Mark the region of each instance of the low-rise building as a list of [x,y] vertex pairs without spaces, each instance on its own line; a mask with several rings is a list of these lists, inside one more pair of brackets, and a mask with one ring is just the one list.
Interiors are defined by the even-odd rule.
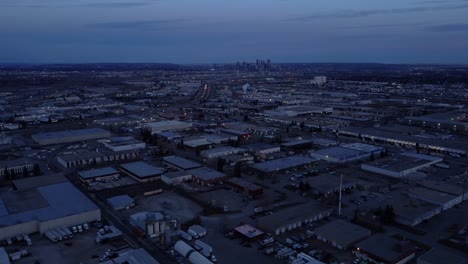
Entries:
[[161,176],[161,180],[165,183],[170,185],[177,184],[192,180],[193,177],[192,174],[186,171],[182,170],[183,171],[178,171],[174,172],[166,173]]
[[176,120],[166,120],[168,121],[163,121],[147,123],[146,127],[150,129],[152,133],[159,132],[170,131],[174,131],[187,129],[192,127],[191,123],[184,122]]
[[457,204],[462,203],[462,197],[449,194],[421,187],[416,187],[414,188],[410,188],[407,193],[409,197],[415,198],[426,202],[440,206],[442,209],[444,211],[451,208]]
[[161,175],[166,172],[165,171],[165,170],[156,167],[145,162],[139,161],[136,162],[121,164],[119,168],[122,172],[140,182],[145,182],[152,181],[160,179]]
[[78,175],[81,181],[85,182],[89,182],[99,180],[118,177],[121,174],[117,170],[111,167],[103,167],[105,168],[101,168],[89,170],[78,172]]
[[356,244],[352,254],[369,261],[372,263],[393,264],[404,264],[409,262],[414,259],[417,251],[416,247],[408,241],[401,241],[395,238],[382,234],[376,234]]
[[39,144],[42,145],[60,144],[77,142],[110,137],[110,132],[106,130],[99,128],[89,128],[85,129],[69,130],[64,131],[40,133],[32,135],[32,139]]
[[257,219],[257,226],[273,234],[278,235],[293,230],[302,226],[305,224],[316,221],[322,219],[331,215],[332,209],[327,206],[321,204],[317,202],[309,202],[309,203],[298,205],[285,209],[281,210],[270,215],[264,216]]
[[99,140],[97,141],[101,143],[108,149],[116,152],[121,151],[125,151],[136,150],[145,149],[146,145],[145,143],[135,139],[136,138],[130,137],[113,137],[106,139]]
[[135,206],[135,202],[134,199],[127,195],[118,195],[120,196],[115,196],[107,199],[106,201],[109,206],[114,210],[119,210],[128,209]]
[[325,242],[329,243],[338,248],[344,250],[349,248],[356,243],[370,236],[372,231],[362,227],[343,220],[339,219],[326,224],[322,226],[315,229],[315,233],[318,239]]
[[424,254],[420,256],[417,260],[417,264],[449,264],[447,263],[454,264],[468,264],[468,258],[456,253],[452,252],[450,252],[442,248],[433,248]]
[[188,170],[197,168],[202,166],[200,164],[194,161],[184,158],[177,156],[168,156],[162,158],[162,162],[169,167],[174,168],[178,170]]
[[317,163],[318,161],[317,159],[305,156],[299,155],[294,156],[289,157],[266,161],[261,163],[257,163],[249,165],[249,167],[258,173],[264,175],[271,175],[275,173],[285,172],[285,171],[297,168],[307,167]]
[[416,172],[421,169],[426,168],[443,160],[442,158],[438,157],[431,156],[413,153],[404,153],[399,156],[392,156],[387,158],[374,161],[361,165],[361,169],[368,171],[391,177],[398,178],[403,178],[407,176],[412,173]]
[[263,188],[255,184],[239,178],[231,178],[226,181],[226,183],[240,190],[250,197],[255,198],[262,196],[264,192]]
[[202,151],[201,154],[202,157],[209,159],[216,158],[220,157],[234,154],[238,154],[246,152],[246,150],[241,148],[237,148],[228,146],[223,146],[225,147],[218,147]]
[[227,175],[221,172],[205,167],[201,167],[199,168],[198,168],[187,171],[189,173],[193,176],[193,180],[198,183],[202,185],[205,185],[219,182],[225,180],[227,177]]

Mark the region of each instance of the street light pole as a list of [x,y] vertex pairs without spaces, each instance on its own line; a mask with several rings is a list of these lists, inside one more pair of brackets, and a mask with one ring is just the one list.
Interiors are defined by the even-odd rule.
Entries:
[[340,180],[339,195],[339,203],[338,212],[338,216],[341,216],[341,211],[342,195],[342,186],[343,174],[340,175]]

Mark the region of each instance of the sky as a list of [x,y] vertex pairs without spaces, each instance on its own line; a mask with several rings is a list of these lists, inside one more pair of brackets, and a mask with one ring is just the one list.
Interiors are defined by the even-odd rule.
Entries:
[[355,62],[468,64],[468,0],[231,0],[22,0],[0,0],[0,63],[139,63],[230,63],[238,61],[253,61],[257,59],[270,59],[274,62]]

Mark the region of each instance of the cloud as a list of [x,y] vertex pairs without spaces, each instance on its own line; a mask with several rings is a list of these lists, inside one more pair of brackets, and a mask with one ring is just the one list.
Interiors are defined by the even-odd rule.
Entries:
[[141,20],[129,21],[107,22],[88,24],[84,26],[89,28],[110,29],[154,29],[166,25],[177,24],[186,21],[182,19],[177,19],[173,20]]
[[434,11],[438,11],[455,10],[464,9],[468,8],[468,4],[458,4],[460,5],[440,6],[427,6],[425,7],[421,6],[417,7],[399,8],[384,9],[362,10],[348,10],[329,13],[313,14],[313,15],[298,17],[289,20],[304,21],[320,19],[331,18],[356,18],[367,17],[377,15],[394,15],[414,13]]
[[464,23],[466,24],[447,24],[434,26],[427,28],[428,31],[437,32],[463,32],[467,31],[468,33],[468,23]]
[[101,2],[99,3],[92,3],[80,5],[80,6],[84,7],[101,8],[126,8],[142,6],[149,5],[152,3],[146,2]]

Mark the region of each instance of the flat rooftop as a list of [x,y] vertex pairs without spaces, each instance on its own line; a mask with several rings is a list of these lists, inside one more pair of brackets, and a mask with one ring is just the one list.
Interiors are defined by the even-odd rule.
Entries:
[[415,251],[414,247],[404,251],[398,249],[398,244],[399,246],[400,241],[395,238],[382,234],[376,234],[356,244],[355,246],[375,256],[377,256],[386,260],[392,262],[396,260],[401,256],[409,253]]
[[137,161],[139,162],[135,162],[122,164],[119,166],[127,172],[139,178],[149,178],[153,177],[158,176],[164,173],[165,171],[161,169],[142,161]]
[[34,134],[33,137],[36,140],[47,140],[59,138],[79,137],[82,136],[97,134],[107,135],[108,136],[110,135],[109,131],[99,128],[87,128],[85,129],[69,130],[53,132],[50,132]]
[[223,178],[227,175],[223,173],[216,170],[211,169],[206,167],[201,167],[199,168],[193,169],[186,171],[191,174],[195,177],[206,181],[211,180],[220,179],[218,178]]
[[259,171],[269,173],[288,169],[300,166],[308,165],[310,164],[318,161],[317,159],[305,156],[299,155],[295,155],[297,156],[292,156],[284,158],[273,160],[268,161],[251,165],[251,167]]
[[404,153],[397,156],[392,156],[387,158],[381,159],[366,163],[365,165],[379,168],[394,172],[403,172],[410,169],[435,162],[438,162],[443,160],[442,158],[425,155],[413,153]]
[[119,171],[111,167],[105,167],[103,168],[93,169],[79,172],[78,174],[81,178],[86,179],[90,179],[100,177],[111,176],[109,175],[119,174]]
[[196,162],[182,157],[176,156],[166,156],[168,157],[163,157],[162,160],[173,165],[185,170],[190,169],[196,168],[201,166],[200,164]]
[[[18,194],[8,194],[19,191],[9,191],[0,195],[0,226],[7,226],[34,221],[43,222],[91,211],[99,210],[99,208],[69,182],[64,182],[41,187],[32,190],[22,191]],[[20,199],[12,200],[7,198],[16,197]],[[7,197],[6,201],[2,197]],[[9,211],[13,208],[13,211]]]
[[246,237],[250,239],[257,237],[264,234],[264,232],[250,225],[246,224],[245,225],[239,226],[234,229],[236,231]]
[[372,234],[370,230],[343,220],[339,219],[326,224],[322,226],[315,229],[315,233],[319,236],[326,238],[328,240],[334,241],[343,246],[351,245],[352,243],[367,237]]

